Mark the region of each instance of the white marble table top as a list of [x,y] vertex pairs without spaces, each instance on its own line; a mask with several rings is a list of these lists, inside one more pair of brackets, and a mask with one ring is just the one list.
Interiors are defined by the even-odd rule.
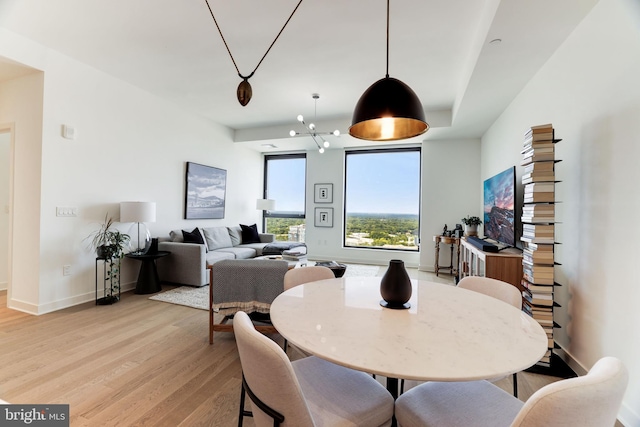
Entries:
[[301,349],[322,358],[344,366],[389,377],[417,380],[460,381],[494,378],[523,370],[537,362],[547,350],[547,337],[541,326],[529,316],[504,302],[482,294],[453,286],[424,281],[412,280],[413,290],[409,310],[393,310],[380,307],[379,277],[371,278],[350,277],[318,281],[297,286],[279,295],[272,304],[270,310],[271,320],[281,335]]

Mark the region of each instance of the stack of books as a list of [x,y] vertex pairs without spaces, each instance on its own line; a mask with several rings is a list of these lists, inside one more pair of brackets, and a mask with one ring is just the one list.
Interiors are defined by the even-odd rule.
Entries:
[[299,261],[306,260],[307,256],[306,251],[304,252],[295,249],[285,250],[282,253],[282,259],[288,261]]
[[555,143],[559,141],[554,138],[554,130],[551,124],[532,127],[525,132],[522,152],[523,158],[521,163],[523,167],[524,203],[522,214],[523,233],[521,238],[523,242],[523,277],[522,281],[523,291],[523,310],[537,320],[546,332],[548,340],[548,350],[537,365],[549,367],[554,346],[553,329],[558,326],[554,321],[554,288],[556,284],[554,279],[555,267],[554,253],[555,233]]

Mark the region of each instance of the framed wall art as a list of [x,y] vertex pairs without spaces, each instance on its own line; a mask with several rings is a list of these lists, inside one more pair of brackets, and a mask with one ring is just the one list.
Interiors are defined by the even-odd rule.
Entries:
[[226,185],[227,171],[223,169],[199,164],[191,162],[187,162],[186,167],[185,214],[185,219],[224,219],[225,207]]
[[329,228],[333,227],[333,208],[317,207],[315,209],[315,219],[314,223],[315,227],[329,227]]
[[314,203],[333,203],[333,184],[329,183],[322,183],[320,184],[315,184],[314,189]]

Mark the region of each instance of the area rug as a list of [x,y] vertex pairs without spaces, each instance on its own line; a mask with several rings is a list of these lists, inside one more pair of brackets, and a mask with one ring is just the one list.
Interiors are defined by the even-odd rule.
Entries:
[[[197,288],[188,286],[182,286],[152,296],[148,299],[164,302],[181,305],[203,310],[208,310],[209,304],[209,287],[205,286]],[[377,266],[356,264],[347,264],[347,268],[344,277],[376,277],[381,267]]]

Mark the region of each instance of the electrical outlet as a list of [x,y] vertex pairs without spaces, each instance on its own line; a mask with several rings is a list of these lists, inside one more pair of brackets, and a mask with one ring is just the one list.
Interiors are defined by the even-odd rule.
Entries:
[[71,265],[63,265],[63,276],[70,276],[71,274]]

